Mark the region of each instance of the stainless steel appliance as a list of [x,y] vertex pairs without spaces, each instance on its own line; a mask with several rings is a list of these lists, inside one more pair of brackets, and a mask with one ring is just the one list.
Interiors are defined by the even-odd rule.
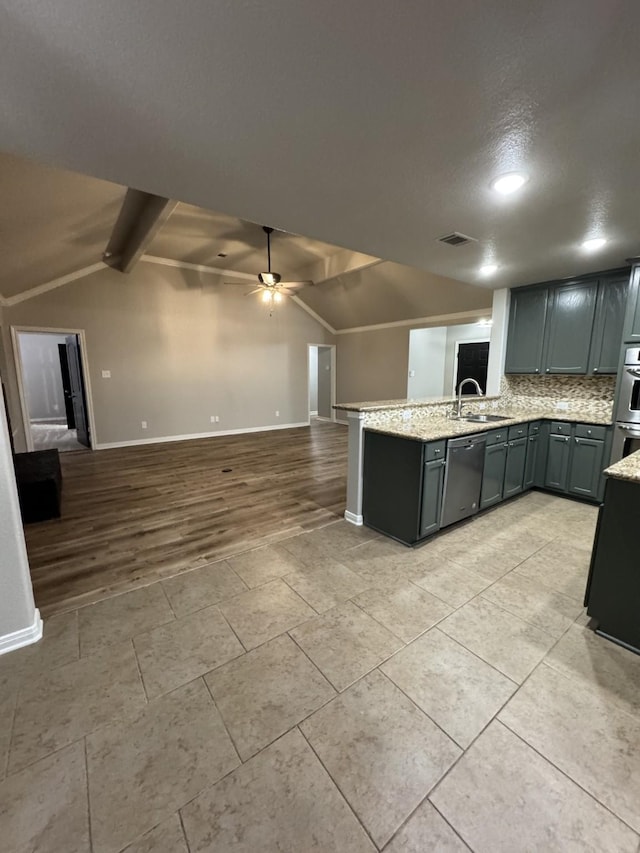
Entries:
[[444,527],[478,513],[485,454],[486,435],[468,436],[449,440],[447,446],[447,457],[441,521],[441,526]]
[[626,350],[624,363],[619,381],[618,400],[616,410],[616,421],[614,427],[611,461],[615,462],[640,449],[640,347],[633,347]]

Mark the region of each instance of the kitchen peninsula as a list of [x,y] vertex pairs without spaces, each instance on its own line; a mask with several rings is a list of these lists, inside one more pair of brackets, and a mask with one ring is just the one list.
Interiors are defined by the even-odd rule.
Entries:
[[411,546],[440,529],[447,454],[451,441],[464,436],[483,436],[486,445],[479,509],[484,509],[534,486],[560,494],[600,501],[604,484],[602,473],[610,453],[613,389],[613,378],[505,377],[499,397],[463,397],[464,405],[478,415],[500,416],[499,420],[482,421],[450,418],[455,398],[441,398],[422,401],[403,400],[345,404],[335,407],[346,411],[349,427],[349,462],[346,519],[356,524],[365,523]]

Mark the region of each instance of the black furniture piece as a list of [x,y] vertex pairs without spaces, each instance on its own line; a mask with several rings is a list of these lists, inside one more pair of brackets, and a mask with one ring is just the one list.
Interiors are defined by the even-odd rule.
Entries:
[[60,517],[61,507],[62,477],[58,449],[14,454],[14,466],[23,523],[37,522]]

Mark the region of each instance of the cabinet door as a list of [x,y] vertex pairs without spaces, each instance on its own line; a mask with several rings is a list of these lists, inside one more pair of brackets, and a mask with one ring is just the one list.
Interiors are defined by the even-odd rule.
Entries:
[[528,436],[527,445],[525,471],[523,487],[525,490],[530,489],[536,484],[537,458],[538,458],[539,438],[538,434]]
[[444,460],[436,459],[436,460],[424,462],[420,532],[420,537],[424,537],[436,532],[440,527],[440,523],[445,464]]
[[599,440],[575,437],[573,442],[568,484],[568,492],[582,497],[595,499],[597,497],[603,465],[604,442]]
[[584,283],[578,282],[559,286],[551,290],[547,311],[545,330],[544,363],[545,372],[553,374],[587,374],[590,345],[595,313],[597,289],[597,281]]
[[520,493],[523,489],[527,449],[528,440],[526,436],[509,442],[507,453],[503,496],[507,498]]
[[599,374],[616,374],[622,338],[628,288],[628,275],[625,276],[601,280],[598,287],[597,302],[592,340],[589,361],[588,373]]
[[486,446],[481,493],[480,508],[483,509],[498,503],[503,500],[503,491],[507,453],[507,442]]
[[569,436],[551,434],[549,437],[546,470],[544,485],[548,488],[563,491],[567,491],[567,485],[569,465],[570,441]]
[[541,371],[545,319],[547,312],[548,288],[511,290],[511,300],[506,359],[505,372],[518,374],[537,373]]
[[640,339],[640,264],[633,267],[628,295],[626,316],[623,335],[625,343],[637,343]]

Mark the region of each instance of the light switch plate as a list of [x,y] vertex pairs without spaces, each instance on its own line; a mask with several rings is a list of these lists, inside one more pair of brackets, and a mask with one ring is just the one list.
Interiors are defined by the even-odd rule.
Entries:
[[111,371],[109,370],[102,370],[102,378],[105,379],[110,379],[111,377]]
[[569,403],[566,401],[560,401],[556,403],[556,409],[561,410],[567,410],[569,407]]

